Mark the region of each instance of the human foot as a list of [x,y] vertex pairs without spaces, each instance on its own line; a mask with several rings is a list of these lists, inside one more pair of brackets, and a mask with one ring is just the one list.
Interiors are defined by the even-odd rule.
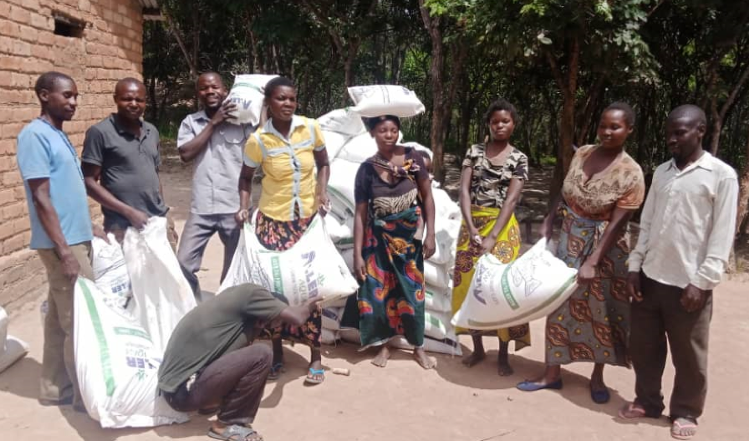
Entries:
[[304,381],[308,384],[321,384],[325,379],[325,374],[320,360],[318,360],[310,363],[307,376]]
[[604,404],[610,401],[610,393],[603,380],[603,365],[596,365],[594,370],[591,375],[589,387],[590,387],[590,395],[593,401],[598,404]]
[[436,368],[437,364],[436,360],[431,357],[427,356],[423,348],[415,348],[413,355],[418,364],[425,369],[431,369]]
[[462,363],[468,367],[472,367],[484,360],[486,355],[484,351],[475,350],[474,352],[462,359]]
[[540,390],[545,389],[552,389],[557,390],[562,389],[563,385],[562,379],[561,377],[553,378],[549,378],[546,376],[544,376],[535,380],[526,380],[517,384],[516,388],[522,391],[531,392]]
[[623,419],[636,419],[646,417],[646,410],[640,405],[634,402],[629,402],[618,411],[618,416]]
[[673,420],[671,431],[671,436],[676,439],[685,440],[690,439],[697,434],[698,428],[697,421],[689,418],[678,417]]
[[390,353],[387,346],[383,345],[376,357],[371,361],[372,364],[379,367],[385,367],[390,356]]
[[512,368],[509,363],[508,359],[507,346],[504,351],[502,347],[498,355],[498,376],[511,376],[514,372]]
[[208,437],[226,441],[263,441],[263,437],[251,427],[233,424],[234,425],[223,425],[217,422],[212,425],[208,432]]

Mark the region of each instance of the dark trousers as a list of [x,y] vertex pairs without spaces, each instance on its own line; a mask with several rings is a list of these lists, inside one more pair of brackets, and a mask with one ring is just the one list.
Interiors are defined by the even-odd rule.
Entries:
[[219,407],[218,418],[221,423],[243,425],[252,423],[258,410],[272,362],[272,350],[268,345],[254,344],[226,354],[207,366],[199,375],[188,391],[185,383],[174,393],[164,393],[167,402],[174,409],[181,412],[188,412]]
[[670,417],[684,417],[696,419],[702,414],[707,391],[707,363],[709,332],[709,327],[712,314],[712,295],[708,296],[705,306],[700,310],[688,313],[679,302],[684,289],[663,284],[653,280],[641,272],[641,289],[643,296],[642,302],[632,302],[631,321],[630,350],[636,377],[636,403],[644,407],[648,416],[659,417],[664,407],[663,396],[661,392],[662,377],[666,362],[668,346],[671,352],[675,373],[673,392],[670,401]]
[[197,276],[207,244],[212,236],[218,232],[220,239],[224,246],[223,266],[220,281],[224,279],[228,270],[237,247],[241,231],[234,218],[234,214],[199,215],[191,212],[184,226],[177,255],[184,275],[193,290],[196,300],[200,303],[201,295],[199,281]]

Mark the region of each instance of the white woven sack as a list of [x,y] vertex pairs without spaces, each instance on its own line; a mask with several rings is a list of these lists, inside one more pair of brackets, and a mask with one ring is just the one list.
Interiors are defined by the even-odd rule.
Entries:
[[95,283],[100,290],[106,294],[115,296],[119,299],[118,303],[121,308],[125,308],[132,295],[131,282],[121,244],[117,242],[113,234],[109,233],[107,236],[109,243],[101,238],[95,236],[92,240],[92,265]]
[[362,121],[361,115],[349,108],[337,109],[329,112],[317,118],[319,124],[322,130],[337,133],[346,136],[350,138],[366,131],[366,128]]
[[508,264],[503,264],[491,254],[486,254],[477,261],[475,273],[465,300],[452,319],[452,325],[464,328],[480,330],[490,330],[515,326],[545,317],[559,307],[572,293],[577,287],[576,278],[577,270],[569,267],[546,248],[546,240],[542,239],[515,261]]
[[365,86],[348,87],[348,91],[350,96],[355,105],[352,110],[366,117],[375,117],[383,115],[392,115],[400,117],[409,117],[417,115],[425,111],[425,107],[414,92],[405,87],[394,85],[371,85]]
[[225,101],[231,101],[237,105],[237,109],[227,121],[233,124],[249,124],[254,126],[259,123],[263,107],[264,93],[265,85],[272,79],[279,75],[240,74],[235,76],[234,83]]

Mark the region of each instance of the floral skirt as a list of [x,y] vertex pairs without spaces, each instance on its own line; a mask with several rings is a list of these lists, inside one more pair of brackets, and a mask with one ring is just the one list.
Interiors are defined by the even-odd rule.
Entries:
[[[482,254],[481,247],[471,240],[465,221],[461,227],[457,247],[454,275],[454,286],[452,296],[452,309],[453,315],[459,310],[466,297],[474,274],[476,262]],[[491,252],[496,257],[503,263],[509,263],[515,260],[518,256],[521,244],[519,224],[513,214],[498,236],[497,241]],[[523,324],[517,326],[488,331],[467,330],[462,328],[456,328],[456,333],[465,333],[487,335],[496,335],[505,343],[515,340],[515,349],[519,350],[531,344],[529,324]],[[495,225],[500,210],[496,208],[472,206],[472,220],[479,233],[483,238],[490,234]]]
[[367,229],[362,254],[366,269],[366,278],[358,292],[359,322],[360,337],[363,348],[384,344],[396,335],[403,335],[410,344],[416,347],[422,347],[424,343],[425,312],[424,265],[421,241],[414,239],[421,213],[419,207],[413,207],[401,212],[372,220]]
[[[279,221],[264,215],[258,210],[255,231],[259,241],[266,249],[277,251],[284,251],[290,249],[302,236],[311,222],[313,217],[288,221]],[[279,338],[308,345],[319,349],[322,321],[321,310],[315,310],[308,318],[305,324],[300,326],[284,325],[272,328],[266,328],[264,334],[270,338]]]
[[[546,318],[546,364],[558,365],[581,361],[629,366],[629,359],[627,350],[630,326],[630,305],[626,290],[627,274],[627,261],[629,252],[627,232],[623,231],[612,248],[608,250],[598,267],[596,277],[588,284],[580,286],[564,304]],[[606,226],[607,221],[594,221],[580,216],[564,205],[562,229],[556,255],[570,267],[578,269],[595,248]]]

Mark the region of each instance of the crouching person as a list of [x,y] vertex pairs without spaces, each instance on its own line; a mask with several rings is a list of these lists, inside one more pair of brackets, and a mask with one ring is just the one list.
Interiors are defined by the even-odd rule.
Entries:
[[253,337],[267,325],[285,323],[300,327],[317,306],[318,297],[311,299],[305,304],[292,307],[273,296],[268,290],[254,284],[242,284],[226,290],[219,295],[200,304],[186,315],[178,324],[169,340],[159,372],[159,389],[173,409],[183,412],[197,411],[205,415],[218,414],[207,435],[214,439],[245,441],[257,441],[263,439],[251,426],[260,404],[272,360],[272,351],[268,345],[252,345]]

